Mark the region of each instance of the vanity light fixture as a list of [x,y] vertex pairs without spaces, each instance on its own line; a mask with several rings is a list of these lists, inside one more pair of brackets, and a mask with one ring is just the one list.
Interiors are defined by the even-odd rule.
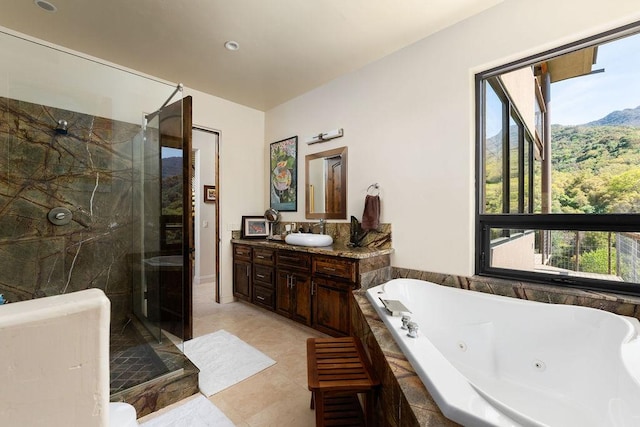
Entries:
[[309,145],[330,140],[336,138],[343,137],[344,133],[342,128],[338,128],[340,129],[331,130],[327,132],[316,135],[308,138],[306,142]]

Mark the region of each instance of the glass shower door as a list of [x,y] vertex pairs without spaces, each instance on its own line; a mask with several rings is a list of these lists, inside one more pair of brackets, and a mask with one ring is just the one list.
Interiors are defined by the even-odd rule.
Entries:
[[140,158],[136,172],[139,176],[136,181],[139,192],[133,195],[138,209],[139,227],[138,234],[140,247],[133,250],[139,257],[140,272],[134,276],[134,311],[156,338],[161,339],[163,330],[183,339],[191,337],[191,290],[192,268],[191,254],[193,246],[191,172],[191,128],[190,124],[191,98],[188,97],[164,107],[156,113],[147,116],[143,132],[143,144],[138,150]]
[[154,265],[159,259],[160,253],[160,213],[161,153],[159,123],[159,117],[156,113],[153,117],[145,116],[140,136],[134,145],[134,153],[133,218],[136,225],[134,229],[132,270],[133,274],[133,312],[146,328],[157,340],[161,341],[160,307],[159,303],[160,297],[158,270]]

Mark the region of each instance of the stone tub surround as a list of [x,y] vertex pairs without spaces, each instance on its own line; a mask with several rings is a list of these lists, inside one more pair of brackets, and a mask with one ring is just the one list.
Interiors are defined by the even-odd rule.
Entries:
[[640,297],[636,297],[617,294],[560,287],[536,283],[520,282],[481,276],[466,277],[401,268],[392,267],[391,278],[413,278],[432,282],[437,284],[475,291],[545,303],[565,304],[589,307],[640,319]]
[[[454,422],[444,417],[429,393],[376,312],[367,299],[365,289],[353,292],[351,315],[352,334],[359,337],[365,345],[377,375],[381,378],[382,384],[379,402],[377,409],[384,426],[457,426]],[[621,315],[640,318],[640,298],[628,296],[581,290],[477,276],[465,277],[402,268],[392,267],[392,278],[410,278],[424,280],[446,286],[541,302],[584,306],[608,311]]]
[[371,361],[375,372],[381,382],[376,408],[376,414],[379,426],[403,427],[426,426],[458,426],[443,415],[415,371],[366,297],[366,289],[353,291],[351,301],[351,334],[361,339]]

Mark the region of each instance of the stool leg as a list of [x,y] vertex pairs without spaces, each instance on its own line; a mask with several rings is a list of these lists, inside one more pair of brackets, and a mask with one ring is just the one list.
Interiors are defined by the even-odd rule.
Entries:
[[324,427],[324,394],[321,392],[317,393],[314,393],[315,399],[315,407],[316,423],[316,427]]
[[374,419],[375,421],[374,412],[374,390],[370,390],[366,392],[365,405],[365,425],[368,427],[374,426]]

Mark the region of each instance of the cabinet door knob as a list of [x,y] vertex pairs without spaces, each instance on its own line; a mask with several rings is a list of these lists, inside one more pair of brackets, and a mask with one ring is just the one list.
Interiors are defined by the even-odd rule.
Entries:
[[311,284],[311,295],[312,297],[315,293],[315,287],[316,285],[314,281],[312,281]]

